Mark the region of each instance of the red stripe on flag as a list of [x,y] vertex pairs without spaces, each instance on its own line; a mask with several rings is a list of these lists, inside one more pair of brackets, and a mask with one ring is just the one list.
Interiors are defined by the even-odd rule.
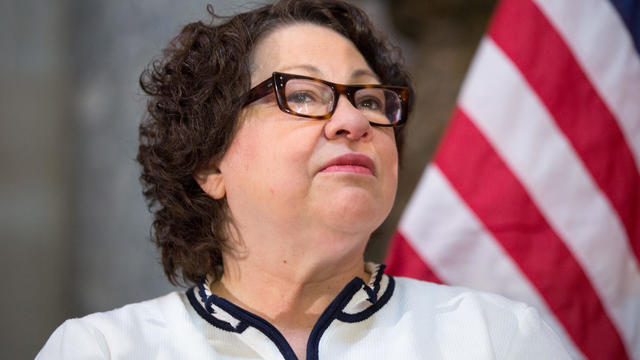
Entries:
[[582,269],[563,242],[546,221],[524,188],[488,142],[462,110],[458,108],[436,155],[435,162],[467,204],[498,242],[515,261],[522,271],[537,289],[577,345],[589,359],[626,359],[627,355],[619,334],[607,315],[599,298]]
[[392,238],[390,247],[387,253],[388,255],[385,263],[387,267],[385,272],[391,275],[402,276],[408,276],[416,279],[438,283],[443,283],[441,280],[426,263],[424,259],[419,255],[415,251],[404,236],[400,231],[396,231]]
[[[553,26],[535,4],[530,0],[508,0],[501,2],[490,26],[489,35],[519,69],[550,112],[557,125],[565,134],[600,188],[612,204],[624,225],[634,255],[640,262],[640,176],[631,151],[618,124],[564,41]],[[523,41],[527,41],[527,46],[523,46]]]

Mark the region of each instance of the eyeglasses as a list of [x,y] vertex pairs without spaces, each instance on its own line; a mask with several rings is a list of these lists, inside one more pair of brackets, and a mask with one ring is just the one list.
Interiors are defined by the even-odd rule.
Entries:
[[316,119],[329,119],[335,111],[339,97],[342,93],[356,109],[360,110],[372,125],[379,126],[393,127],[398,126],[405,122],[408,113],[409,101],[409,89],[405,87],[368,84],[364,85],[345,85],[333,83],[312,77],[274,72],[271,77],[260,83],[249,91],[245,106],[250,104],[270,94],[274,90],[280,110],[286,113],[302,117]]

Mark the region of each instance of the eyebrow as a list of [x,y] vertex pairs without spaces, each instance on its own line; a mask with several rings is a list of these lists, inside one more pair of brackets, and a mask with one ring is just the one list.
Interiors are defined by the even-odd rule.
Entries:
[[376,81],[380,82],[379,77],[373,72],[367,69],[358,69],[351,74],[351,79],[354,79],[363,76],[368,76],[372,77],[377,80]]
[[[287,66],[279,70],[283,72],[289,71],[295,69],[301,69],[310,72],[313,76],[321,78],[323,74],[321,70],[317,67],[313,65],[307,64],[298,64],[296,65]],[[353,80],[360,77],[365,76],[369,76],[375,78],[379,82],[378,76],[370,70],[366,69],[358,69],[351,73],[350,79]]]
[[289,71],[295,69],[300,69],[305,70],[313,74],[313,75],[318,77],[322,75],[322,72],[315,66],[307,64],[302,64],[298,65],[294,65],[283,67],[285,68],[280,69],[280,71],[284,72]]

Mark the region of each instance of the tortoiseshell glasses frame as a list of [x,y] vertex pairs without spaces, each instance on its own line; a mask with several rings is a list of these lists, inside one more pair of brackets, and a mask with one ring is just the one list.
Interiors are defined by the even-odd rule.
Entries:
[[343,93],[355,108],[363,112],[373,126],[394,127],[402,125],[406,120],[408,112],[410,99],[410,91],[407,87],[372,84],[354,85],[343,85],[308,76],[274,72],[271,77],[260,83],[249,91],[244,107],[270,94],[275,93],[278,106],[282,112],[302,117],[321,120],[330,118],[336,110],[338,100]]

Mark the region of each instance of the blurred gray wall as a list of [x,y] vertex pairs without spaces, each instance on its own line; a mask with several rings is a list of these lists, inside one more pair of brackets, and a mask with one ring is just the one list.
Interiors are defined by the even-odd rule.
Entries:
[[[85,0],[6,0],[0,3],[0,186],[0,270],[5,284],[1,299],[0,357],[4,359],[33,358],[50,334],[64,319],[106,310],[173,291],[164,277],[156,251],[148,239],[150,219],[141,195],[136,162],[137,126],[143,115],[144,100],[136,82],[141,71],[186,23],[206,19],[205,6],[211,2],[218,13],[228,14],[255,6],[256,1]],[[364,8],[378,24],[402,45],[414,77],[418,94],[414,116],[410,125],[397,202],[389,219],[374,235],[367,251],[368,259],[381,261],[402,209],[433,151],[455,101],[457,91],[491,9],[492,1],[354,0]]]
[[70,97],[69,60],[67,37],[68,15],[65,3],[47,6],[34,1],[0,2],[0,115],[0,220],[1,230],[0,273],[5,284],[0,304],[2,319],[0,331],[2,341],[0,348],[4,358],[32,358],[47,330],[60,319],[61,314],[70,314],[70,309],[67,303],[70,281],[68,274],[68,265],[71,260],[72,212],[71,195],[72,163],[68,160],[72,149],[70,132],[73,128],[69,106]]

